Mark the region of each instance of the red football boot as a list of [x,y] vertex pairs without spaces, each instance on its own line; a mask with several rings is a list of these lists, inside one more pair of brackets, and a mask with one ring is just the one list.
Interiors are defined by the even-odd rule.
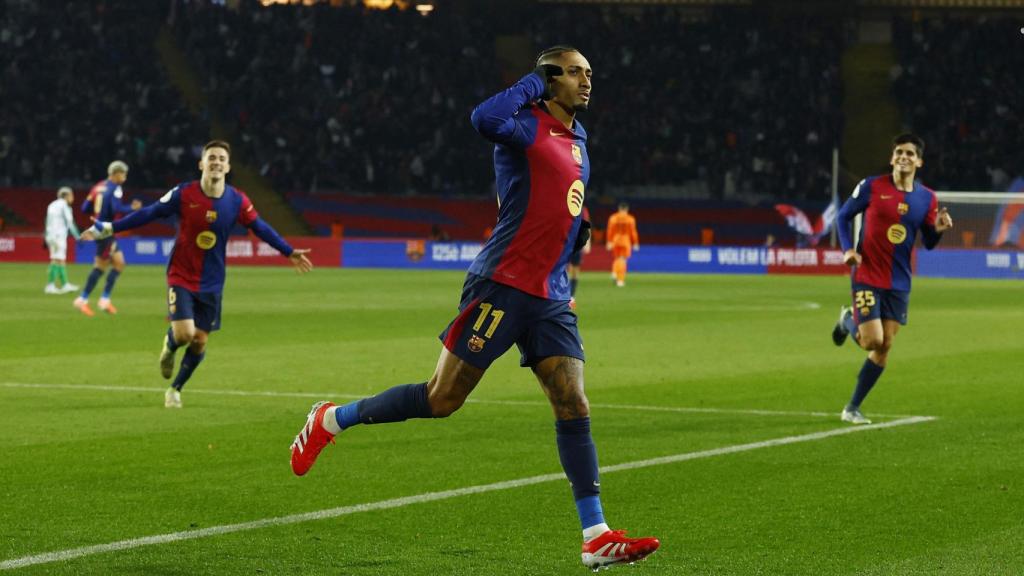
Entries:
[[305,475],[313,465],[322,449],[329,443],[334,443],[334,436],[323,427],[322,420],[326,411],[336,405],[332,402],[322,401],[314,404],[305,423],[291,446],[291,466],[295,475],[300,476]]
[[633,539],[625,536],[625,531],[619,530],[609,530],[582,545],[582,561],[584,565],[594,571],[623,563],[632,563],[645,558],[660,547],[660,541],[653,537],[648,537]]

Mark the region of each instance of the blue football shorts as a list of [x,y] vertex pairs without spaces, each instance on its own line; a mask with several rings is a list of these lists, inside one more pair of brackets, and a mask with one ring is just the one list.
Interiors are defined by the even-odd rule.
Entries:
[[907,325],[910,291],[903,291],[877,288],[866,284],[852,283],[852,297],[854,320],[857,325],[875,319],[889,319],[898,321],[902,325]]
[[462,360],[480,369],[486,369],[515,343],[521,353],[520,366],[532,367],[548,356],[566,356],[585,360],[582,343],[577,326],[577,317],[570,309],[568,301],[541,298],[473,274],[468,274],[464,285],[458,315],[439,336],[445,347]]
[[202,292],[193,292],[179,286],[170,286],[168,292],[168,315],[172,321],[190,319],[194,321],[195,327],[208,333],[220,329],[221,305],[222,293]]
[[114,254],[120,251],[120,250],[114,237],[107,237],[109,238],[100,239],[95,241],[96,247],[96,256],[103,260],[110,260]]

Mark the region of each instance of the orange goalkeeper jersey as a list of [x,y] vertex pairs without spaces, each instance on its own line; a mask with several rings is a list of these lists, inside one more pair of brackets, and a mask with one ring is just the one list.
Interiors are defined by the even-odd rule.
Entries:
[[607,227],[607,242],[613,245],[624,246],[631,246],[638,245],[639,243],[635,217],[627,213],[615,212],[609,219]]

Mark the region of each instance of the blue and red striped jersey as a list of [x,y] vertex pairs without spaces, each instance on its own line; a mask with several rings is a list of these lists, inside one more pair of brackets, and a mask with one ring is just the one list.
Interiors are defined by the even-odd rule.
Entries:
[[[194,292],[222,292],[225,280],[226,248],[230,233],[236,223],[257,229],[258,213],[244,192],[228,184],[220,198],[212,198],[204,195],[199,180],[178,185],[168,192],[157,202],[113,224],[114,232],[136,227],[158,218],[175,215],[179,219],[177,236],[167,269],[168,285],[179,286]],[[281,239],[282,247],[274,246],[287,254],[292,250]]]
[[81,206],[83,212],[93,220],[98,221],[112,222],[119,215],[128,213],[132,211],[130,206],[122,201],[123,195],[122,187],[108,179],[98,182],[91,188]]
[[470,116],[473,126],[484,137],[495,143],[494,158],[497,198],[499,207],[498,218],[492,234],[468,271],[539,297],[556,300],[570,300],[570,291],[566,269],[580,225],[586,186],[590,175],[590,166],[586,146],[586,130],[575,120],[571,130],[549,113],[539,99],[546,88],[538,75],[531,73],[509,88],[478,105]]
[[[853,247],[853,235],[857,234],[857,246],[863,262],[853,271],[853,281],[882,289],[911,291],[912,255],[918,231],[921,231],[926,249],[933,249],[941,236],[935,231],[938,205],[934,192],[915,180],[911,192],[898,190],[891,174],[870,177],[860,182],[838,213],[838,230],[842,249],[846,251]],[[858,218],[857,232],[851,233],[851,223]]]

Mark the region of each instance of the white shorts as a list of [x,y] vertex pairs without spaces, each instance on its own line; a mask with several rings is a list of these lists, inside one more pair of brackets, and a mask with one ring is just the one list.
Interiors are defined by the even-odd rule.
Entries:
[[50,260],[59,260],[63,261],[66,260],[67,250],[67,237],[65,236],[62,238],[47,237],[46,242],[49,250]]

